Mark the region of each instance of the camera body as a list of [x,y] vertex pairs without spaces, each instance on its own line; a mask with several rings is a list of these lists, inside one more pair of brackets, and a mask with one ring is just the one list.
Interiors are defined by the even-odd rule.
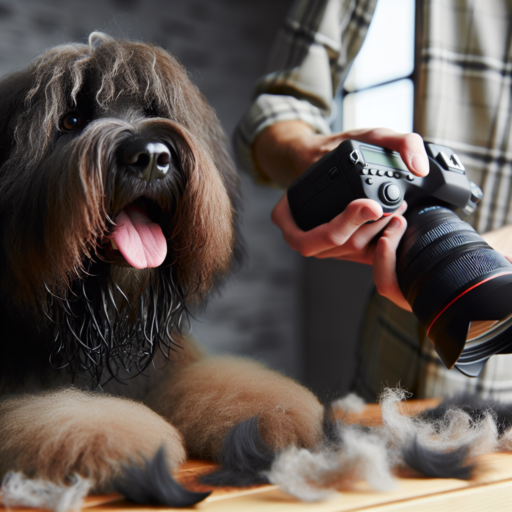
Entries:
[[289,187],[287,196],[291,211],[297,225],[304,231],[308,231],[331,220],[344,211],[350,202],[356,199],[365,198],[377,201],[382,207],[384,216],[392,215],[400,206],[404,198],[410,206],[419,204],[444,206],[454,211],[463,219],[467,218],[475,209],[482,196],[481,189],[467,179],[463,165],[455,153],[448,147],[425,142],[425,148],[429,157],[430,171],[426,177],[417,177],[409,171],[398,153],[376,146],[352,140],[346,140],[312,166]]
[[347,140],[312,166],[289,187],[288,198],[291,211],[298,226],[305,232],[330,221],[345,210],[348,204],[355,199],[368,198],[380,202],[385,216],[394,214],[405,198],[409,206],[405,214],[408,224],[397,250],[396,274],[401,291],[444,364],[449,368],[455,367],[467,376],[478,376],[489,357],[498,354],[512,353],[512,265],[504,256],[492,249],[476,231],[464,221],[475,209],[482,197],[481,189],[467,179],[463,165],[455,153],[447,147],[425,142],[430,168],[428,176],[419,178],[410,173],[398,153],[365,143]]

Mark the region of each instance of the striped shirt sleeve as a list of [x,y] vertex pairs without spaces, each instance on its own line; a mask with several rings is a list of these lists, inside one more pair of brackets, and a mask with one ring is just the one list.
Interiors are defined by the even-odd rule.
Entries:
[[374,11],[376,0],[298,0],[294,4],[276,38],[270,58],[267,73],[257,84],[253,102],[239,123],[233,137],[234,150],[239,166],[250,173],[257,182],[270,184],[270,180],[255,166],[252,146],[257,136],[266,128],[278,122],[290,120],[300,120],[310,125],[317,133],[328,134],[330,130],[327,120],[330,114],[333,97],[348,72],[350,64],[361,47]]

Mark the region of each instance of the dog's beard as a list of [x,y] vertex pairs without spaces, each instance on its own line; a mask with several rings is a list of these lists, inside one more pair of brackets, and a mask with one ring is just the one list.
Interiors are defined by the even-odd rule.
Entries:
[[60,298],[52,294],[47,304],[47,315],[52,321],[54,337],[51,359],[52,366],[59,368],[67,365],[74,375],[86,372],[91,378],[91,386],[105,383],[112,378],[117,379],[133,376],[143,372],[151,363],[159,351],[165,359],[172,358],[171,352],[180,346],[175,337],[180,336],[183,323],[188,317],[185,297],[178,285],[172,268],[138,270],[91,262],[88,270],[90,275],[85,279],[75,280],[66,298]]

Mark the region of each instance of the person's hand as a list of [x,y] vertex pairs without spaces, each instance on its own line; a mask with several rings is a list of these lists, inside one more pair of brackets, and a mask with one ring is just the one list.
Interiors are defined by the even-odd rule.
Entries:
[[[367,199],[356,199],[339,215],[330,222],[307,232],[300,230],[293,220],[285,194],[272,211],[272,220],[282,230],[284,238],[291,247],[306,256],[349,260],[374,265],[374,279],[378,292],[404,309],[411,310],[399,288],[395,270],[396,262],[396,250],[407,225],[405,218],[401,215],[406,209],[405,203],[392,217],[382,218],[382,208],[377,202]],[[263,172],[276,181],[287,186],[319,158],[336,147],[344,140],[353,139],[385,147],[399,152],[410,171],[421,177],[428,173],[428,161],[421,138],[414,134],[401,134],[388,129],[357,130],[326,136],[316,134],[305,124],[291,121],[276,124],[273,133],[267,129],[257,140],[254,147],[257,162]],[[377,242],[373,241],[375,236],[384,230]],[[370,224],[365,223],[370,220],[378,220]]]
[[[378,292],[404,309],[412,310],[399,289],[395,270],[396,262],[396,250],[407,225],[405,218],[401,215],[406,209],[405,201],[393,216],[380,218],[383,210],[377,202],[369,199],[359,199],[351,202],[343,212],[331,221],[306,232],[297,227],[290,211],[286,193],[272,211],[272,221],[281,229],[284,238],[291,248],[308,257],[340,259],[373,265],[375,284]],[[372,239],[384,230],[376,242]],[[370,220],[376,220],[376,222],[365,224]]]

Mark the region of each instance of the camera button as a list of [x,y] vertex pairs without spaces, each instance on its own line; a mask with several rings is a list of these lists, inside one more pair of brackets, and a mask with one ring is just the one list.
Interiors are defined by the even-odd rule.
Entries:
[[368,171],[369,174],[371,175],[375,175],[376,173],[376,171],[375,170],[370,168]]
[[379,196],[383,204],[386,205],[393,206],[399,204],[402,198],[402,193],[400,187],[390,182],[385,182],[387,183],[382,184],[379,190]]
[[384,175],[384,171],[383,171],[379,169],[378,171],[377,169],[377,174],[378,176],[382,176]]
[[393,177],[393,172],[391,171],[386,171],[386,176],[391,177]]
[[398,179],[401,178],[401,174],[397,172],[395,172],[394,175],[394,177]]
[[385,190],[384,192],[387,198],[391,201],[397,201],[400,197],[400,188],[394,185],[389,185]]
[[362,175],[368,175],[369,170],[367,169],[369,168],[364,168],[360,171]]
[[408,174],[407,176],[407,180],[412,182],[412,180],[413,182],[415,178],[412,174]]
[[367,178],[366,181],[366,183],[370,185],[373,184],[373,179],[371,178]]

